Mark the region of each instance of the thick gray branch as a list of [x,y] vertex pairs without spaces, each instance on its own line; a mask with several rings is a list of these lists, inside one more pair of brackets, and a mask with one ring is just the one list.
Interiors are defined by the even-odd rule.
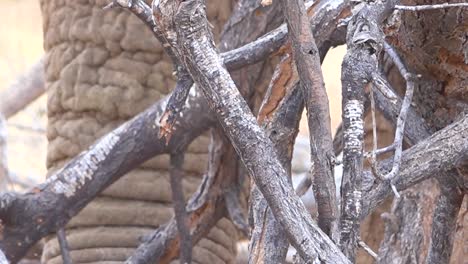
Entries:
[[[178,22],[173,24],[175,28],[168,27],[165,33],[173,33],[174,29],[177,34],[179,52],[183,55],[181,59],[194,80],[202,87],[205,96],[211,109],[215,112],[218,119],[248,171],[266,199],[276,218],[284,227],[292,244],[297,248],[303,258],[308,260],[319,259],[328,263],[350,263],[328,237],[315,226],[308,212],[287,181],[286,172],[279,162],[272,144],[258,124],[236,87],[215,48],[209,26],[207,21],[203,2],[196,0],[189,1],[165,3],[160,2],[155,9],[159,14],[160,18],[167,23],[173,19]],[[173,10],[178,10],[174,14]]]
[[318,226],[335,241],[338,241],[338,224],[337,219],[338,209],[336,199],[336,191],[333,173],[334,157],[331,133],[330,116],[328,98],[324,85],[320,62],[320,56],[309,21],[303,1],[297,0],[281,0],[284,14],[289,30],[293,48],[293,53],[297,68],[300,78],[300,82],[307,112],[310,135],[311,159],[313,166],[311,170],[314,193],[317,202],[318,212]]

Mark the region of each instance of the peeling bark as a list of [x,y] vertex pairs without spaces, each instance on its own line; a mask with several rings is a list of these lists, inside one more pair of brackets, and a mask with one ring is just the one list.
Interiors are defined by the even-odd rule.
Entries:
[[[218,119],[250,174],[262,192],[274,214],[284,227],[289,238],[304,259],[319,259],[326,262],[343,263],[348,263],[348,261],[325,234],[314,225],[310,216],[292,188],[288,188],[286,172],[279,162],[271,142],[259,126],[226,70],[221,58],[215,49],[204,11],[204,4],[196,0],[181,2],[159,3],[154,9],[160,19],[170,25],[166,30],[166,34],[177,33],[178,44],[177,48],[183,56],[182,60],[195,82],[203,87],[203,91],[210,107],[215,112]],[[177,23],[170,22],[177,19]]]
[[341,230],[340,244],[344,254],[354,262],[359,240],[360,228],[360,219],[362,212],[363,181],[362,176],[363,172],[364,106],[366,90],[371,89],[370,81],[373,73],[377,71],[378,60],[383,44],[383,33],[379,27],[380,23],[384,20],[390,11],[394,1],[377,1],[373,3],[363,3],[355,7],[356,12],[348,25],[347,42],[348,49],[342,64],[343,132],[343,174],[341,188],[341,215],[340,226]]
[[[284,71],[283,65],[289,66],[291,62],[291,55],[286,55],[278,65],[266,96],[259,112],[259,124],[263,127],[268,136],[272,141],[282,166],[285,168],[288,174],[288,184],[292,186],[290,174],[293,145],[298,132],[298,128],[303,108],[303,101],[298,84],[292,84],[286,81],[286,83],[278,80],[286,80],[282,75],[291,76],[288,71]],[[250,210],[253,220],[253,227],[249,246],[250,252],[249,259],[249,263],[283,263],[289,246],[283,227],[279,223],[274,217],[272,212],[257,186],[253,184],[251,192],[251,206]]]

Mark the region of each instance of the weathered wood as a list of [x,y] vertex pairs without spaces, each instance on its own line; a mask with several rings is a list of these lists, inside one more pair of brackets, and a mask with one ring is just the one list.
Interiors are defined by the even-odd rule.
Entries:
[[188,225],[186,208],[185,203],[185,199],[183,193],[182,184],[183,172],[182,167],[184,159],[184,152],[179,152],[177,153],[172,153],[170,156],[170,181],[173,205],[174,209],[174,217],[176,221],[178,231],[178,235],[180,238],[180,262],[183,264],[190,264],[192,259],[192,241]]
[[[258,117],[259,124],[264,128],[266,133],[273,143],[277,154],[282,165],[286,170],[288,174],[288,185],[293,186],[290,178],[292,153],[294,142],[297,135],[300,120],[304,104],[299,85],[291,83],[289,78],[285,78],[285,76],[291,76],[290,72],[284,70],[283,65],[289,69],[294,70],[294,68],[289,67],[292,60],[291,55],[286,54],[277,67],[274,74],[268,90],[261,107]],[[251,204],[250,213],[253,220],[253,224],[249,248],[249,263],[283,263],[285,259],[289,244],[282,226],[278,223],[257,185],[253,184],[251,191]]]
[[316,44],[303,1],[297,0],[286,1],[281,1],[285,18],[287,22],[293,49],[293,54],[298,72],[300,77],[300,82],[307,112],[310,139],[311,159],[313,166],[310,172],[313,185],[314,195],[317,202],[318,214],[318,226],[335,241],[338,241],[338,210],[336,198],[336,190],[333,172],[335,159],[333,149],[331,132],[329,104],[321,69],[319,51]]
[[436,203],[436,207],[433,216],[432,223],[431,238],[428,255],[426,259],[426,264],[449,263],[452,252],[454,237],[457,230],[457,219],[463,200],[464,194],[461,189],[457,186],[457,180],[453,177],[457,177],[458,172],[455,169],[443,176],[438,178],[439,183],[440,193]]
[[[466,139],[468,136],[468,116],[465,116],[458,121],[435,133],[429,137],[403,152],[402,159],[402,164],[399,175],[394,184],[399,191],[404,190],[436,175],[442,175],[455,168],[459,164],[468,159],[468,142]],[[384,201],[392,192],[388,182],[375,182],[371,173],[367,171],[363,174],[365,183],[363,190],[363,208],[361,218],[362,219],[378,205]],[[387,159],[380,163],[384,170],[390,168],[392,163],[391,159]]]
[[44,66],[44,57],[42,57],[36,62],[30,68],[16,79],[4,90],[0,94],[0,114],[4,116],[6,120],[28,105],[40,96],[45,93]]
[[196,83],[203,87],[203,91],[210,107],[214,112],[249,173],[256,183],[270,206],[276,218],[284,227],[292,244],[298,249],[304,259],[318,259],[331,263],[350,263],[333,243],[313,222],[306,209],[291,187],[288,188],[286,172],[279,162],[271,142],[257,123],[237,89],[214,46],[209,25],[206,19],[203,2],[196,0],[190,1],[157,2],[153,8],[156,20],[167,25],[166,32],[166,38],[176,36],[178,40],[178,46],[172,47],[179,50],[186,68]]
[[341,213],[340,226],[341,230],[340,245],[345,255],[354,262],[360,234],[360,220],[362,208],[363,160],[364,120],[364,107],[366,90],[371,89],[370,81],[373,73],[377,71],[378,60],[383,44],[383,33],[379,27],[381,23],[390,12],[394,1],[375,1],[377,2],[359,4],[348,26],[347,39],[347,45],[348,49],[342,64],[343,132],[343,174],[341,188]]
[[72,260],[69,250],[69,248],[65,233],[64,228],[60,228],[57,232],[57,235],[60,247],[62,257],[63,261],[64,264],[71,264],[73,263]]
[[[237,178],[237,168],[238,158],[228,139],[223,136],[220,128],[212,128],[208,170],[198,192],[192,196],[187,207],[193,243],[197,242],[223,215],[228,214],[237,225],[244,231],[248,227],[243,225],[240,212],[233,212],[233,207],[237,201],[231,195],[242,181]],[[219,46],[223,49],[233,49],[242,46],[238,50],[246,56],[239,56],[239,52],[227,51],[223,57],[228,69],[233,70],[242,69],[234,74],[242,78],[251,75],[257,76],[258,68],[262,69],[262,65],[253,65],[244,70],[244,63],[254,63],[266,57],[282,45],[286,39],[286,27],[280,27],[270,32],[258,39],[257,38],[265,34],[272,27],[277,26],[279,22],[275,22],[274,10],[267,8],[257,9],[258,3],[248,0],[242,0],[227,22],[222,34]],[[149,240],[141,244],[130,259],[130,263],[168,263],[179,254],[180,239],[177,235],[174,218],[164,228],[160,228],[154,232]],[[245,83],[240,89],[244,97],[248,97],[256,87],[253,83]],[[255,15],[260,11],[265,15],[263,16]],[[255,47],[263,47],[259,49]]]
[[[3,211],[10,209],[9,214],[0,217],[5,227],[2,233],[4,238],[0,243],[0,248],[13,263],[26,253],[27,249],[44,236],[55,231],[75,215],[102,190],[127,172],[155,155],[183,149],[189,142],[215,123],[215,119],[198,89],[192,89],[186,102],[187,106],[181,113],[177,123],[176,130],[168,144],[162,139],[157,138],[161,125],[158,121],[161,117],[167,102],[167,97],[157,102],[145,111],[102,138],[84,152],[72,160],[61,170],[57,172],[48,179],[47,183],[35,188],[31,192],[18,196],[15,203],[4,203]],[[257,59],[261,60],[272,51],[270,44],[284,41],[287,31],[286,26],[282,30],[257,41],[259,50],[267,50],[260,52],[253,52],[258,46],[250,44],[225,54],[229,54],[224,61],[229,70],[231,63],[235,63],[234,69],[241,66],[240,61],[252,63],[258,60],[246,59],[240,59],[236,52],[244,53],[247,57],[254,53],[258,55]],[[55,185],[64,190],[71,190],[72,196],[67,197],[54,191]],[[41,222],[36,229],[29,226],[31,222],[25,219],[37,219]],[[87,167],[86,174],[82,174],[78,169],[89,163],[93,165]],[[96,163],[91,162],[91,157],[94,161],[97,153],[102,160]],[[320,18],[326,20],[326,15]]]

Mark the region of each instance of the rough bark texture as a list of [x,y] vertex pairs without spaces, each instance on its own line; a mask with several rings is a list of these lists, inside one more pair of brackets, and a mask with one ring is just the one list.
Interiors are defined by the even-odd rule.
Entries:
[[[295,139],[297,135],[299,123],[303,107],[303,100],[299,89],[298,84],[284,83],[279,80],[284,80],[284,74],[288,75],[283,68],[284,66],[289,67],[292,59],[290,55],[286,55],[277,67],[261,108],[258,117],[259,123],[265,130],[268,136],[272,141],[281,163],[288,173],[288,183],[292,184],[290,178],[292,153]],[[256,184],[252,184],[250,213],[252,222],[251,224],[252,228],[249,250],[249,263],[283,263],[285,259],[289,245],[283,228],[274,217],[272,212]],[[273,104],[275,109],[270,109]],[[277,97],[283,95],[281,99]]]
[[362,176],[363,172],[364,130],[364,111],[365,93],[373,87],[369,84],[372,74],[377,71],[378,59],[382,48],[383,34],[379,26],[386,17],[394,1],[377,1],[373,3],[364,3],[357,6],[354,16],[348,25],[347,44],[348,49],[342,64],[343,131],[343,173],[341,189],[341,214],[340,229],[341,233],[340,242],[341,248],[347,257],[354,262],[360,233],[360,221],[363,199],[363,181]]
[[285,18],[287,22],[289,33],[293,49],[293,56],[295,60],[307,112],[309,131],[310,135],[311,157],[311,161],[313,165],[310,171],[313,184],[314,195],[317,202],[318,216],[318,226],[335,241],[338,241],[338,209],[336,199],[336,192],[335,181],[333,173],[335,159],[333,151],[330,123],[330,115],[328,99],[323,80],[320,62],[320,56],[309,21],[304,3],[299,0],[292,1],[281,1]]
[[453,170],[444,177],[439,178],[439,184],[440,194],[436,202],[436,206],[434,212],[432,221],[431,240],[429,246],[429,252],[426,260],[426,264],[449,263],[453,248],[453,244],[456,232],[457,232],[457,220],[461,205],[462,205],[464,194],[457,185],[457,182],[454,177],[457,177],[458,172]]
[[[125,9],[100,10],[108,1],[87,2],[65,1],[42,1],[46,53],[46,80],[49,93],[48,109],[49,117],[48,137],[49,141],[48,158],[49,172],[56,171],[69,159],[87,147],[97,138],[107,133],[169,92],[174,83],[172,73],[173,67],[164,52],[162,47],[139,19]],[[131,172],[102,192],[101,196],[84,208],[66,227],[72,257],[75,263],[99,261],[124,261],[139,243],[138,237],[148,233],[171,218],[172,214],[168,171],[168,154],[146,161],[141,167]],[[194,261],[202,263],[225,263],[233,261],[235,250],[234,240],[236,231],[232,225],[223,219],[211,234],[194,248]],[[197,188],[200,174],[204,171],[207,158],[208,137],[204,136],[189,145],[183,169],[186,176],[182,182],[186,198]],[[218,33],[229,16],[231,8],[231,1],[215,2],[207,10]],[[42,259],[43,263],[60,263],[61,259],[57,241],[53,238],[46,243]]]
[[[155,15],[160,22],[170,26],[166,28],[166,37],[177,37],[178,43],[173,48],[178,50],[183,57],[182,60],[195,82],[201,86],[211,108],[215,113],[224,130],[227,134],[249,173],[258,185],[276,217],[283,225],[292,243],[299,251],[304,259],[319,259],[326,262],[348,263],[347,259],[343,256],[329,238],[314,225],[303,204],[299,201],[292,188],[288,188],[285,170],[279,163],[271,142],[257,124],[254,118],[226,70],[214,45],[204,11],[204,3],[196,0],[180,2],[160,2],[156,7]],[[292,224],[293,219],[300,222]],[[172,22],[177,19],[177,23]],[[178,35],[173,35],[174,31]]]
[[[404,59],[412,72],[423,75],[423,81],[416,86],[414,100],[417,111],[423,116],[432,131],[440,129],[462,116],[466,116],[468,107],[467,92],[467,82],[468,78],[467,63],[466,29],[468,25],[468,12],[466,8],[450,8],[446,9],[416,12],[402,12],[400,17],[396,17],[396,26],[386,29],[390,41]],[[413,233],[406,232],[403,226],[393,237],[392,241],[385,240],[384,245],[397,245],[407,241],[407,247],[422,249],[416,252],[403,252],[402,258],[410,259],[412,264],[417,259],[419,264],[425,260],[431,262],[427,255],[431,232],[419,233],[421,239],[409,239]],[[418,210],[430,212],[436,210],[436,203],[429,203],[423,199],[428,193],[427,189],[437,189],[433,186],[424,188],[420,185],[408,191],[408,198],[404,192],[405,198],[400,203],[398,210],[409,208],[414,197],[421,197]],[[460,231],[453,236],[459,241],[454,243],[453,254],[450,263],[456,263],[463,262],[465,257],[461,254],[464,242],[460,238]],[[422,226],[425,231],[430,230],[433,222],[416,216],[408,219],[408,226]],[[401,3],[408,5],[441,4],[446,1],[408,0]],[[402,77],[396,76],[395,71],[389,71],[389,79],[397,89]],[[457,221],[462,224],[457,230],[463,230],[464,216],[467,208],[462,208]],[[442,257],[453,250],[447,248],[442,252],[440,247],[438,252],[433,252]],[[450,177],[451,173],[436,174],[433,176]],[[454,3],[460,1],[448,1]],[[455,176],[458,180],[461,176]],[[436,193],[431,195],[436,197]],[[438,263],[447,263],[443,261]],[[443,232],[448,236],[447,232]]]

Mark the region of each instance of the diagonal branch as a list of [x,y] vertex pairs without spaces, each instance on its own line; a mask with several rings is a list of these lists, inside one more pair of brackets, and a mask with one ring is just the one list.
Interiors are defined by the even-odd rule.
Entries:
[[191,263],[192,255],[192,241],[190,233],[188,226],[187,215],[185,208],[185,201],[183,193],[182,184],[183,173],[182,168],[184,157],[184,152],[179,152],[170,155],[170,181],[173,205],[174,209],[174,213],[178,231],[181,243],[180,248],[181,256],[180,260],[182,264]]
[[[12,263],[17,261],[26,253],[27,249],[44,236],[53,232],[67,222],[101,191],[123,175],[146,160],[156,155],[182,149],[196,137],[215,123],[214,117],[210,111],[198,88],[190,91],[186,104],[191,106],[182,111],[179,118],[169,144],[157,137],[161,128],[160,119],[168,101],[167,97],[157,102],[142,113],[125,123],[97,141],[90,148],[73,159],[61,170],[53,175],[43,184],[23,195],[10,195],[2,196],[1,201],[11,201],[3,203],[0,209],[0,216],[3,228],[2,232],[3,238],[0,242],[0,248]],[[283,43],[287,32],[286,26],[279,29],[253,43],[229,52],[225,53],[224,62],[228,69],[236,69],[242,67],[242,63],[253,63],[262,60]],[[317,17],[316,24],[319,20],[326,24],[328,18],[325,11],[343,7],[323,4],[319,1],[317,8],[323,16]],[[35,219],[37,225],[34,229],[31,225],[31,219]],[[253,56],[256,60],[248,58]],[[67,195],[63,193],[66,189]]]
[[383,33],[379,27],[391,11],[396,0],[386,1],[378,1],[368,3],[361,3],[356,8],[356,12],[348,25],[347,44],[348,49],[342,64],[343,132],[344,137],[343,158],[343,172],[341,188],[341,237],[340,241],[341,247],[346,256],[354,262],[359,240],[360,228],[360,221],[363,199],[363,176],[364,116],[364,105],[367,91],[371,88],[372,73],[377,72],[378,59],[383,46]]
[[[468,136],[468,116],[464,116],[458,121],[437,132],[410,148],[404,151],[402,157],[402,164],[398,178],[394,181],[395,187],[399,190],[404,190],[418,183],[437,175],[444,175],[451,170],[468,159],[468,142],[466,139]],[[377,206],[385,200],[392,192],[388,182],[374,182],[371,172],[366,171],[363,175],[366,183],[363,190],[365,193],[363,197],[363,207],[361,219],[371,212]],[[392,166],[392,159],[386,159],[380,163],[385,170]]]
[[178,41],[177,49],[183,57],[181,58],[195,82],[201,86],[210,107],[214,112],[249,173],[254,180],[270,206],[276,219],[283,225],[290,240],[300,253],[303,259],[317,259],[329,263],[350,263],[332,242],[313,222],[305,207],[294,192],[291,186],[288,187],[286,172],[279,162],[271,142],[260,127],[234,84],[214,46],[209,25],[206,19],[205,8],[203,1],[197,0],[182,1],[158,2],[154,9],[160,19],[159,23],[167,25],[166,33],[176,32]]
[[[293,145],[298,132],[299,123],[303,108],[303,101],[301,92],[298,83],[291,82],[291,74],[298,74],[290,72],[295,70],[294,67],[289,67],[292,62],[291,55],[286,54],[277,66],[268,90],[258,114],[258,121],[274,144],[279,160],[288,173],[288,184],[291,185],[290,172]],[[253,184],[251,190],[251,206],[250,210],[253,220],[253,227],[249,246],[250,250],[249,259],[249,263],[284,263],[289,245],[284,232],[283,228],[274,217],[272,212],[262,195],[257,185]]]
[[456,170],[452,170],[452,174],[448,174],[449,177],[439,177],[440,194],[433,215],[431,235],[429,250],[426,261],[426,264],[449,263],[453,245],[454,237],[456,231],[458,214],[463,201],[464,195],[458,186],[456,180],[452,176],[457,174]]
[[336,190],[333,173],[334,160],[334,156],[331,132],[330,117],[328,98],[325,87],[321,70],[319,50],[318,50],[308,19],[304,3],[299,0],[281,1],[291,38],[293,49],[293,53],[300,79],[304,99],[307,112],[310,135],[311,159],[313,166],[310,172],[312,174],[314,194],[317,201],[318,213],[318,226],[335,241],[338,241],[338,227],[337,218],[338,210],[336,198]]
[[45,93],[44,66],[44,57],[41,57],[38,61],[31,66],[26,72],[22,74],[4,90],[0,94],[0,114],[4,116],[6,120],[24,108],[40,96]]

